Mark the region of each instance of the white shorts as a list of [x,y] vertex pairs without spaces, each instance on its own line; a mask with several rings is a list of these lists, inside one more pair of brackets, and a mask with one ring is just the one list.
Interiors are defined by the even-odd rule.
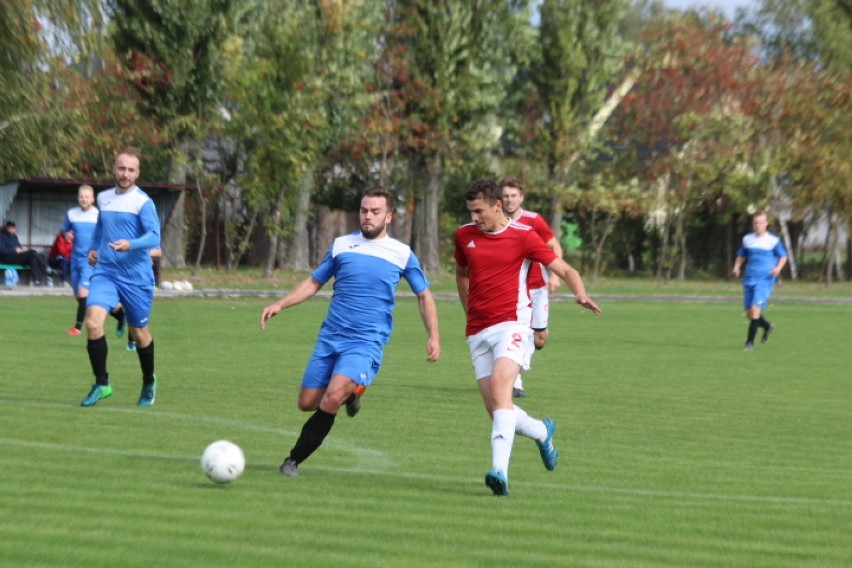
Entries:
[[547,329],[548,325],[549,305],[549,296],[547,286],[529,290],[531,302],[532,312],[531,323],[530,327],[534,330],[542,330]]
[[529,370],[531,357],[534,349],[533,334],[531,328],[524,324],[517,322],[504,322],[485,329],[467,339],[475,374],[477,380],[491,376],[497,358],[506,357],[517,363],[520,367],[522,372]]

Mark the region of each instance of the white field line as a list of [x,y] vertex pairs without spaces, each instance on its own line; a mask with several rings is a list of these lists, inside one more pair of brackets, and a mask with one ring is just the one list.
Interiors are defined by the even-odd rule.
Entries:
[[[552,491],[673,500],[733,502],[793,506],[852,507],[852,500],[730,494],[722,494],[633,489],[572,484],[527,482],[518,482],[528,487]],[[379,464],[374,458],[385,454],[374,450],[358,449],[355,445],[343,443],[341,446],[358,455],[360,464],[369,463],[372,467],[359,466],[348,468],[340,468],[320,466],[308,466],[303,469],[308,470],[390,477],[460,485],[481,484],[481,479],[477,478],[414,473],[388,470],[391,460],[380,460]],[[5,438],[0,438],[0,445],[24,447],[51,451],[100,454],[180,461],[197,461],[200,457],[98,447],[90,447],[38,442]],[[253,466],[271,469],[277,468],[278,463],[253,462],[247,459],[249,467]],[[252,430],[285,432],[271,428],[256,427]]]

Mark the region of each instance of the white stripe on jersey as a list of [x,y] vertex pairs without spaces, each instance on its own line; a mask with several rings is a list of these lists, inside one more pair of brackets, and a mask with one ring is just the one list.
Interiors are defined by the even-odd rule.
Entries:
[[136,185],[127,192],[118,195],[115,188],[114,188],[102,192],[97,196],[98,208],[103,212],[129,213],[138,215],[143,206],[150,198],[143,191],[136,191],[137,187]]
[[403,243],[390,237],[379,239],[367,239],[359,232],[339,237],[334,242],[332,248],[332,256],[336,258],[339,254],[348,253],[362,254],[383,259],[401,269],[405,269],[411,256],[411,249]]

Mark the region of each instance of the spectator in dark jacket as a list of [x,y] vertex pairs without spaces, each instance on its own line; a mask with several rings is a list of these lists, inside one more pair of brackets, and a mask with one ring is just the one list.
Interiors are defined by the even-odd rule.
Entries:
[[0,234],[0,262],[8,264],[29,265],[32,271],[33,278],[33,282],[37,287],[47,283],[47,263],[44,255],[32,249],[26,249],[21,246],[17,233],[16,225],[14,221],[8,220]]

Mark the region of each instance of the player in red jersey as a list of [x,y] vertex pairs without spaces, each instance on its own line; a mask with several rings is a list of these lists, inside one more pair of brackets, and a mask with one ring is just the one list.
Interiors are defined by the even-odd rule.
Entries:
[[456,281],[460,300],[467,317],[466,333],[477,382],[486,410],[492,418],[492,469],[486,474],[485,482],[495,495],[508,495],[508,467],[515,433],[535,440],[546,469],[552,470],[557,466],[558,454],[553,445],[555,422],[550,419],[539,420],[531,417],[512,401],[512,384],[520,370],[527,368],[533,348],[533,333],[530,327],[531,308],[527,287],[527,275],[532,261],[540,262],[564,281],[575,295],[577,303],[598,315],[601,310],[587,295],[579,273],[555,254],[531,228],[511,222],[505,215],[499,185],[492,180],[477,180],[470,185],[465,194],[466,204],[473,222],[458,228],[455,238]]
[[[504,211],[509,219],[518,223],[532,227],[552,251],[561,259],[563,254],[561,245],[548,224],[540,214],[523,209],[525,190],[523,182],[517,177],[506,177],[499,182]],[[549,292],[554,293],[559,289],[561,282],[557,274],[549,273],[541,263],[534,262],[530,268],[527,284],[532,304],[531,326],[534,333],[535,350],[543,349],[548,337]],[[526,397],[520,373],[513,384],[513,398]]]

